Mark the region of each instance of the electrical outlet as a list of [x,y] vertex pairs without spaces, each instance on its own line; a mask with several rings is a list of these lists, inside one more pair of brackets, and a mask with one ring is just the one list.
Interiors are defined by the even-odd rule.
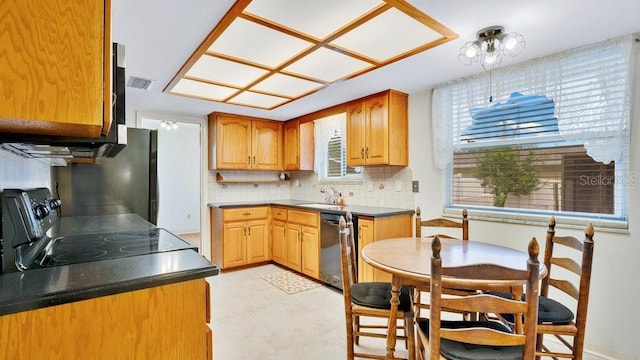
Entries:
[[419,181],[412,181],[412,192],[417,193],[419,192]]
[[367,190],[369,191],[373,191],[373,185],[370,181],[367,186]]
[[400,180],[396,180],[395,183],[395,191],[397,192],[401,192],[402,190],[402,181]]

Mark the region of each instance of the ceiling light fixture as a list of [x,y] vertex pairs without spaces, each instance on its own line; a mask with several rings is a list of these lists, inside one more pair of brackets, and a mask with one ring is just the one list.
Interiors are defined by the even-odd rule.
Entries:
[[519,55],[525,48],[525,43],[522,35],[514,32],[505,34],[503,26],[490,26],[477,32],[477,40],[468,42],[461,48],[457,59],[464,65],[468,66],[475,62],[479,62],[485,70],[492,70],[500,66],[503,55],[508,55],[513,57]]
[[179,127],[175,121],[162,121],[160,125],[163,128],[167,130],[176,129]]

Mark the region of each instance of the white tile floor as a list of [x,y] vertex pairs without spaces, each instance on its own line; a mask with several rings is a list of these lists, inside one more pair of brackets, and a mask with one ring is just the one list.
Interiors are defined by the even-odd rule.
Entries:
[[[278,360],[333,360],[346,359],[346,341],[343,297],[341,293],[323,286],[292,295],[290,295],[261,279],[262,275],[282,271],[277,265],[265,265],[248,269],[223,273],[207,279],[211,285],[211,309],[214,351],[214,360],[243,360],[247,359]],[[362,339],[360,351],[374,351],[384,355],[385,344],[383,339]],[[403,342],[398,342],[396,356],[407,357]]]
[[[292,295],[290,295],[261,279],[262,275],[278,272],[283,269],[275,265],[265,265],[252,268],[224,273],[207,279],[211,285],[211,308],[214,351],[214,360],[245,360],[250,359],[273,360],[337,360],[346,359],[346,341],[344,307],[342,293],[323,286]],[[362,339],[359,351],[368,351],[384,354],[385,344],[383,339]],[[406,358],[407,354],[403,342],[397,342],[396,356]],[[597,360],[602,358],[589,354],[585,354],[585,360]]]

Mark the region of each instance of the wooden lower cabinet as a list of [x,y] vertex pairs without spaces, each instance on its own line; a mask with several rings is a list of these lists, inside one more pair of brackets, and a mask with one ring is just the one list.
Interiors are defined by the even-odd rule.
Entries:
[[[412,214],[373,218],[371,217],[358,217],[358,252],[367,245],[375,241],[398,237],[407,237],[412,236]],[[369,281],[375,281],[390,282],[392,278],[390,274],[374,268],[370,265],[363,261],[358,261],[358,281],[364,282]]]
[[268,207],[256,207],[225,209],[211,209],[212,235],[212,258],[215,263],[222,264],[222,268],[230,268],[268,261],[272,258],[269,245],[269,230]]
[[271,259],[277,263],[286,266],[287,250],[286,242],[287,224],[287,209],[278,207],[271,207],[271,217],[272,221],[271,226]]
[[283,249],[280,248],[280,239],[276,239],[281,230],[275,225],[276,221],[272,227],[272,253],[284,251],[284,260],[281,264],[293,270],[297,271],[314,278],[319,279],[320,273],[320,249],[319,226],[319,213],[310,211],[288,210],[287,217],[286,230],[284,234]]
[[0,316],[0,331],[1,336],[0,359],[24,360],[35,359],[61,360],[76,359],[103,359],[107,360],[150,359],[158,360],[169,359],[211,359],[213,350],[211,329],[207,326],[209,306],[205,278],[106,296],[7,315]]

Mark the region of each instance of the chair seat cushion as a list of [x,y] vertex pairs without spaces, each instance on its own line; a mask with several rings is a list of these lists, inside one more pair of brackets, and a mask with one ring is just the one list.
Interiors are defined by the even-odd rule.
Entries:
[[572,311],[562,304],[552,299],[546,297],[540,296],[539,301],[538,324],[568,324],[574,319],[574,315]]
[[[522,360],[523,346],[493,346],[479,345],[449,340],[447,339],[441,339],[441,354],[448,359],[455,360]],[[493,321],[441,321],[441,328],[452,328],[483,327],[493,329],[499,331],[510,332],[511,330],[503,324]],[[429,319],[418,319],[417,323],[420,330],[428,337],[429,335]]]
[[[391,291],[391,284],[384,282],[365,282],[361,283],[356,283],[351,286],[351,293],[352,301],[356,304],[369,307],[381,309],[390,309]],[[411,292],[409,287],[403,286],[399,297],[400,303],[397,308],[401,311],[407,311],[411,309],[412,303],[410,294]]]
[[[539,297],[538,314],[538,324],[568,324],[574,319],[574,315],[572,311],[562,304],[552,299],[542,296]],[[512,314],[500,314],[507,321],[513,324],[514,320]],[[491,294],[507,298],[511,298],[511,294],[505,293],[491,292]],[[523,300],[526,296],[523,293]]]

